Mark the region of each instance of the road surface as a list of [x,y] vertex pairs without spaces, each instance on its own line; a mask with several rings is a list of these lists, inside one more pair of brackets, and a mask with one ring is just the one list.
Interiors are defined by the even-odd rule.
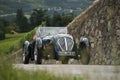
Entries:
[[27,65],[21,64],[14,64],[13,66],[16,68],[21,68],[27,70],[39,71],[43,70],[42,71],[44,70],[51,74],[58,76],[70,76],[81,77],[85,80],[120,80],[120,66],[116,66],[100,65],[82,65],[68,64],[69,65],[65,64],[67,65],[59,64],[51,64],[53,65],[47,64],[38,65],[32,64],[25,64]]

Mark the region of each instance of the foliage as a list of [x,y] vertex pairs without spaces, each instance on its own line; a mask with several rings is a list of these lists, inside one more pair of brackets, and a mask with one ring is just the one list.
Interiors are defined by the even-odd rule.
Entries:
[[33,28],[41,24],[43,20],[44,21],[45,20],[46,10],[44,10],[41,8],[39,9],[34,9],[31,15],[30,20],[31,25]]
[[51,18],[52,23],[51,26],[66,26],[74,19],[75,15],[71,14],[72,13],[66,14],[60,14],[56,12],[53,14],[52,20]]
[[30,19],[28,19],[26,18],[22,9],[18,9],[17,12],[16,18],[16,22],[10,21],[4,19],[0,19],[0,35],[1,35],[0,37],[4,39],[6,37],[1,37],[5,35],[5,33],[9,33],[13,30],[19,32],[27,32],[35,28],[35,27],[40,25],[41,24],[45,26],[56,26],[54,27],[59,26],[65,26],[69,23],[74,19],[75,15],[71,14],[61,14],[57,12],[53,12],[55,13],[52,15],[45,14],[47,13],[47,11],[41,8],[39,9],[34,9],[32,14],[30,15]]
[[59,26],[65,26],[69,23],[74,19],[75,15],[71,14],[61,14],[57,12],[54,12],[53,16],[52,14],[51,16],[46,14],[46,10],[40,9],[37,10],[36,8],[31,15],[30,21],[32,28],[33,28],[43,23],[44,21],[45,23],[45,25],[48,26],[56,26],[54,27]]
[[0,19],[0,40],[5,39],[5,28],[8,24],[9,25],[8,21],[4,20],[5,19]]
[[75,15],[71,14],[65,14],[67,15],[63,14],[62,15],[62,19],[61,23],[62,25],[60,26],[66,26],[74,19]]
[[52,19],[52,26],[61,26],[61,23],[62,19],[60,14],[56,12],[54,12]]
[[11,33],[12,29],[13,30],[17,32],[19,32],[20,31],[18,26],[14,23],[11,22],[8,26],[5,27],[5,33]]
[[0,30],[0,40],[5,39],[5,33],[4,32]]
[[72,13],[68,14],[60,14],[57,12],[56,11],[53,15],[52,19],[51,20],[51,24],[52,22],[51,26],[66,26],[74,19],[75,15],[71,14]]
[[[24,43],[24,41],[29,40],[27,41],[32,41],[33,36],[35,35],[35,30],[36,32],[37,27],[31,31],[27,33],[26,34],[20,41],[20,43]],[[22,44],[21,45],[22,47]]]
[[31,41],[33,36],[34,35],[37,28],[37,27],[31,31],[27,33],[23,33],[13,34],[6,34],[6,39],[4,40],[0,40],[0,53],[3,54],[9,54],[21,48],[22,47],[25,40]]
[[18,9],[17,11],[16,18],[16,23],[19,27],[20,28],[20,32],[26,32],[30,30],[30,28],[29,30],[30,26],[28,22],[28,19],[25,17],[22,9]]
[[10,33],[11,31],[12,30],[19,31],[19,27],[18,26],[17,27],[15,23],[5,19],[0,19],[0,40],[3,39],[5,39],[5,35],[6,33]]

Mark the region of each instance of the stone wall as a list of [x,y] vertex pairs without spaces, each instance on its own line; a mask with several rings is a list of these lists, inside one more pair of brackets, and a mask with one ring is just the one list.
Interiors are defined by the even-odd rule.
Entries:
[[68,32],[72,35],[73,35],[77,44],[79,43],[80,37],[85,36],[86,38],[87,36],[90,41],[91,46],[90,47],[90,55],[91,57],[89,65],[90,64],[101,64],[116,65],[120,64],[120,0],[96,0],[90,7],[78,16],[67,26],[68,28]]

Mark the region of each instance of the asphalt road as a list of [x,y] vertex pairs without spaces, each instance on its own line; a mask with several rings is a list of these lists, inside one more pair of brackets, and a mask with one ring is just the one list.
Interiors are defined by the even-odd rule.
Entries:
[[58,76],[70,76],[81,77],[85,80],[120,80],[120,66],[116,66],[100,65],[82,65],[68,64],[69,65],[65,64],[67,65],[59,64],[51,64],[53,65],[47,64],[38,65],[34,64],[25,64],[27,65],[21,64],[14,64],[13,66],[16,68],[21,68],[27,70],[39,71],[44,70],[51,74]]

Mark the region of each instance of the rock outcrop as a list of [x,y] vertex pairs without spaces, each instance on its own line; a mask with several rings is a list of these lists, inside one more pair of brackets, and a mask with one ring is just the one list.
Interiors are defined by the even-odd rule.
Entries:
[[116,65],[120,65],[120,0],[96,0],[90,7],[78,16],[67,26],[68,28],[68,32],[72,35],[73,35],[77,44],[79,43],[81,37],[83,36],[88,37],[88,38],[90,41],[90,55],[91,57],[89,65],[90,64],[99,64]]

